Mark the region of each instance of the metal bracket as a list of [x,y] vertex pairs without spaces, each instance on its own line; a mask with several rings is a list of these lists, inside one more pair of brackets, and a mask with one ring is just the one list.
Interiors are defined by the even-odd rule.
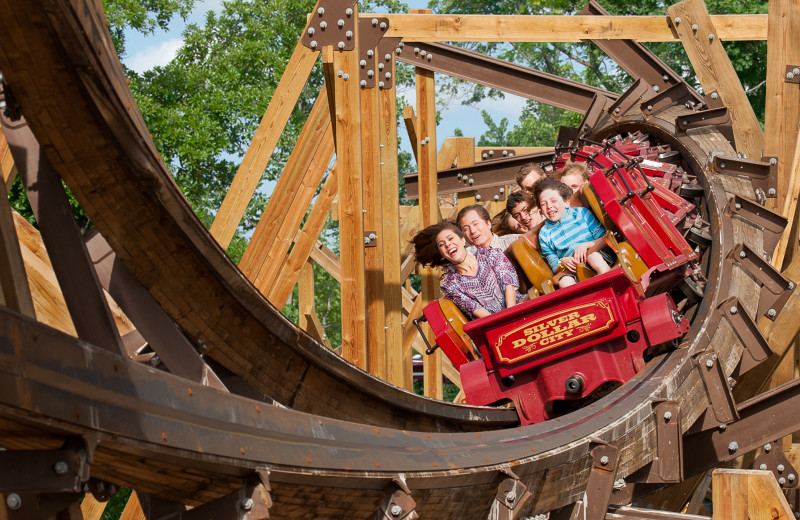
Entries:
[[363,231],[363,237],[364,247],[377,247],[377,235],[375,231]]
[[513,520],[517,518],[521,512],[524,506],[532,496],[527,487],[509,469],[503,472],[510,476],[504,479],[498,486],[497,493],[487,513],[483,518],[486,520]]
[[748,199],[735,195],[729,201],[724,210],[724,214],[729,217],[736,216],[740,217],[761,228],[764,251],[767,253],[767,260],[771,260],[771,253],[777,245],[782,234],[788,223],[788,220],[780,214],[770,210]]
[[[569,515],[570,519],[579,520],[603,520],[607,512],[614,487],[619,455],[618,449],[614,446],[604,443],[600,443],[591,449],[592,464],[588,480],[583,497],[574,504]],[[592,443],[598,444],[597,440]]]
[[777,174],[777,161],[774,165],[769,159],[767,162],[715,155],[712,161],[712,173],[734,176],[741,176],[749,178],[753,185],[754,189],[759,190],[766,194],[766,198],[773,198],[777,196],[776,188]]
[[646,95],[652,91],[648,84],[640,77],[636,82],[621,95],[608,109],[609,115],[617,122],[641,99]]
[[793,83],[797,84],[800,83],[800,66],[796,65],[787,65],[785,73],[785,81],[788,83]]
[[[397,52],[398,46],[402,44],[400,37],[389,37],[383,36],[379,41],[377,45],[376,58],[378,65],[379,71],[383,71],[383,75],[379,80],[378,84],[380,89],[387,90],[392,89],[395,84],[395,77],[386,77],[386,66],[390,71],[394,68],[391,65]],[[380,64],[384,64],[384,69],[380,69]]]
[[355,49],[355,42],[354,33],[356,16],[353,8],[357,2],[350,0],[317,0],[316,10],[312,12],[301,40],[303,45],[315,51],[319,51],[322,47],[330,45],[341,51],[351,51]]
[[726,139],[733,144],[735,140],[733,135],[731,119],[727,107],[717,108],[685,113],[678,116],[675,120],[675,125],[676,133],[680,135],[691,129],[709,126],[716,126]]
[[77,508],[77,503],[85,494],[81,492],[73,492],[69,493],[30,493],[22,494],[12,493],[5,495],[5,506],[8,520],[39,520],[45,518],[56,518],[57,514],[75,505]]
[[362,89],[369,89],[374,88],[377,82],[384,82],[386,78],[391,82],[392,78],[391,71],[388,78],[383,77],[387,61],[391,63],[391,53],[388,54],[390,60],[386,60],[379,53],[376,57],[376,49],[389,26],[389,18],[381,17],[372,17],[372,19],[364,18],[359,19],[358,46],[358,56],[360,68],[359,80]]
[[771,471],[782,488],[795,488],[798,484],[798,476],[797,471],[786,457],[782,448],[782,440],[776,440],[772,442],[764,445],[755,459],[751,467],[753,469],[766,470]]
[[744,244],[738,244],[729,251],[727,258],[731,263],[737,263],[753,278],[762,285],[759,297],[759,303],[755,319],[765,316],[773,321],[785,305],[794,289],[794,283],[785,277],[769,263]]
[[[655,406],[653,410],[656,422],[657,440],[657,457],[652,463],[657,469],[656,473],[661,482],[679,482],[683,480],[683,451],[681,425],[680,407],[677,403],[663,402]],[[652,479],[647,482],[654,482]]]
[[739,418],[731,392],[717,355],[714,351],[707,351],[698,355],[695,360],[709,400],[709,407],[703,415],[692,428],[699,426],[700,430],[704,430],[733,422]]
[[684,105],[690,101],[695,102],[696,93],[691,92],[689,86],[684,82],[680,82],[666,89],[647,99],[640,104],[640,108],[642,113],[646,118],[655,115],[668,108],[677,105]]
[[205,520],[211,518],[243,520],[260,520],[270,518],[269,509],[272,505],[269,487],[265,485],[256,478],[251,478],[246,480],[242,487],[236,492],[181,513],[177,516],[169,516],[170,520]]
[[614,102],[610,97],[597,93],[594,96],[590,105],[579,126],[579,135],[581,135],[589,133],[599,121],[607,107]]
[[416,504],[410,495],[410,491],[402,478],[396,478],[386,489],[385,495],[379,506],[366,520],[413,520],[420,517],[415,510]]
[[58,493],[82,491],[83,485],[89,478],[89,456],[88,451],[82,439],[71,439],[59,450],[0,450],[0,467],[4,468],[0,475],[0,492],[11,491],[19,493]]
[[730,377],[736,379],[768,358],[772,353],[768,343],[755,322],[749,316],[736,297],[732,297],[722,302],[719,306],[722,315],[727,319],[744,348],[739,364]]

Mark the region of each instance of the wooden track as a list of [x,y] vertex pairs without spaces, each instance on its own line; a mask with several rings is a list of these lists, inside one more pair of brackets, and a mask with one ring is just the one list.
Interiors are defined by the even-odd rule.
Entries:
[[737,244],[744,244],[760,256],[765,250],[763,229],[746,218],[725,216],[730,197],[757,198],[748,178],[709,174],[709,152],[736,155],[717,128],[703,127],[678,135],[673,125],[683,106],[674,106],[644,120],[637,102],[616,120],[605,114],[593,122],[593,139],[639,128],[681,150],[688,167],[700,175],[706,191],[706,214],[715,240],[704,261],[708,285],[704,302],[679,350],[653,361],[644,372],[609,396],[568,416],[525,428],[513,427],[513,411],[453,406],[400,391],[347,364],[290,323],[251,286],[195,218],[158,156],[123,76],[100,13],[92,0],[0,0],[0,69],[46,155],[119,257],[181,327],[208,347],[208,355],[290,409],[284,409],[187,382],[64,335],[0,308],[0,445],[10,449],[58,447],[66,437],[85,436],[98,443],[91,466],[91,476],[175,502],[198,505],[238,490],[243,478],[261,470],[269,472],[273,518],[359,518],[373,514],[391,480],[404,476],[422,518],[478,518],[486,512],[507,469],[512,469],[534,495],[527,512],[545,512],[574,502],[583,494],[592,464],[590,449],[600,441],[619,448],[618,479],[630,475],[656,457],[654,404],[666,400],[679,406],[682,432],[705,414],[709,404],[695,356],[713,349],[727,375],[734,371],[744,346],[722,311],[735,296],[751,319],[758,320],[760,285],[745,269],[727,257]]

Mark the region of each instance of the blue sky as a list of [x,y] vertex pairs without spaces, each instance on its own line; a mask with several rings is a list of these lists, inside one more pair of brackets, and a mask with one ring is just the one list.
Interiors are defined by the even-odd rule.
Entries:
[[[144,36],[136,32],[126,32],[126,41],[127,55],[122,57],[122,61],[129,67],[140,72],[168,63],[183,44],[182,34],[188,22],[203,25],[208,10],[219,10],[224,0],[200,0],[186,21],[179,19],[173,20],[168,31],[157,31],[154,35]],[[508,118],[511,127],[516,124],[520,113],[525,104],[525,99],[507,94],[505,99],[497,101],[488,100],[476,106],[468,107],[460,104],[459,100],[452,101],[442,112],[442,119],[437,129],[437,139],[440,143],[445,137],[453,135],[455,128],[460,128],[466,136],[478,137],[488,129],[480,116],[480,109],[486,109],[497,122],[504,117]],[[410,8],[423,8],[427,6],[427,0],[405,0]],[[405,95],[407,103],[415,105],[415,91],[411,89],[397,93]],[[407,136],[402,120],[398,130],[403,140],[404,148],[407,148]]]

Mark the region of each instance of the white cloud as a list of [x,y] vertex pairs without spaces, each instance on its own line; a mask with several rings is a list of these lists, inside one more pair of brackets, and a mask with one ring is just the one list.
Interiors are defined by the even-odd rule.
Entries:
[[136,52],[125,60],[126,65],[130,68],[140,73],[151,69],[156,66],[163,66],[170,62],[184,43],[182,38],[171,38],[153,45],[148,46],[141,50]]

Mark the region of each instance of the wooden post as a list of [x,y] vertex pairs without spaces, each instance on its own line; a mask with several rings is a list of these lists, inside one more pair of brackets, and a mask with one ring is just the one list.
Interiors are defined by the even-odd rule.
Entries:
[[[420,184],[420,204],[423,227],[429,226],[439,221],[438,189],[437,185],[435,84],[433,71],[416,68],[417,133],[418,140],[416,143]],[[425,395],[439,399],[443,397],[441,362],[441,353],[438,349],[431,355],[424,355],[424,377]],[[422,287],[421,296],[425,306],[439,297],[439,282],[438,269],[427,267],[422,270]],[[429,343],[433,339],[429,330]]]
[[318,53],[307,48],[298,42],[258,128],[224,200],[210,229],[212,235],[223,248],[227,248],[262,177],[270,158],[290,116],[295,107],[300,94],[317,59]]
[[[385,316],[384,291],[384,242],[383,223],[385,219],[382,209],[381,140],[381,125],[379,88],[376,81],[375,87],[361,89],[361,111],[364,218],[364,233],[375,237],[371,242],[371,247],[365,247],[366,304],[367,334],[367,364],[369,373],[386,381],[387,375]],[[374,54],[368,67],[375,67],[376,58]]]
[[[381,163],[381,202],[383,213],[382,231],[383,237],[384,289],[384,304],[386,335],[386,347],[387,381],[397,386],[403,386],[404,372],[411,371],[412,367],[403,363],[402,338],[402,282],[400,270],[401,264],[399,229],[399,195],[396,96],[396,82],[392,81],[391,89],[379,89],[381,149],[380,159]],[[396,78],[394,54],[388,68],[392,78]]]
[[[798,198],[800,195],[800,139],[796,139],[794,150],[789,169],[784,171],[789,179],[789,184],[787,189],[786,196],[783,201],[783,208],[782,213],[788,220],[788,224],[780,238],[772,259],[772,265],[780,269],[792,261],[795,256],[793,253],[796,249],[798,244],[798,236],[797,232],[798,220]],[[788,247],[790,243],[794,245],[791,249]]]
[[[344,358],[362,369],[367,370],[365,315],[366,306],[364,248],[362,162],[360,97],[358,76],[360,68],[356,51],[334,51],[333,66],[335,73],[335,134],[339,189],[339,214],[340,252],[342,267],[341,295],[342,335],[342,354]],[[354,40],[358,49],[358,24],[354,30]]]
[[17,171],[9,148],[4,134],[0,128],[0,170],[5,188],[5,192],[8,193],[17,175]]
[[759,520],[786,519],[791,520],[794,515],[773,474],[768,471],[754,470],[719,469],[714,471],[712,479],[713,515],[713,520],[731,520],[746,519]]
[[34,305],[17,234],[15,227],[11,208],[6,193],[0,193],[0,242],[1,246],[0,251],[0,305],[4,305],[31,318],[36,318]]
[[[737,151],[744,153],[751,159],[757,160],[761,158],[764,145],[764,136],[758,121],[727,54],[722,46],[721,39],[702,0],[684,0],[668,8],[668,12],[704,91],[710,94],[716,92],[729,111],[732,122]],[[680,18],[680,22],[676,23],[676,18]]]

